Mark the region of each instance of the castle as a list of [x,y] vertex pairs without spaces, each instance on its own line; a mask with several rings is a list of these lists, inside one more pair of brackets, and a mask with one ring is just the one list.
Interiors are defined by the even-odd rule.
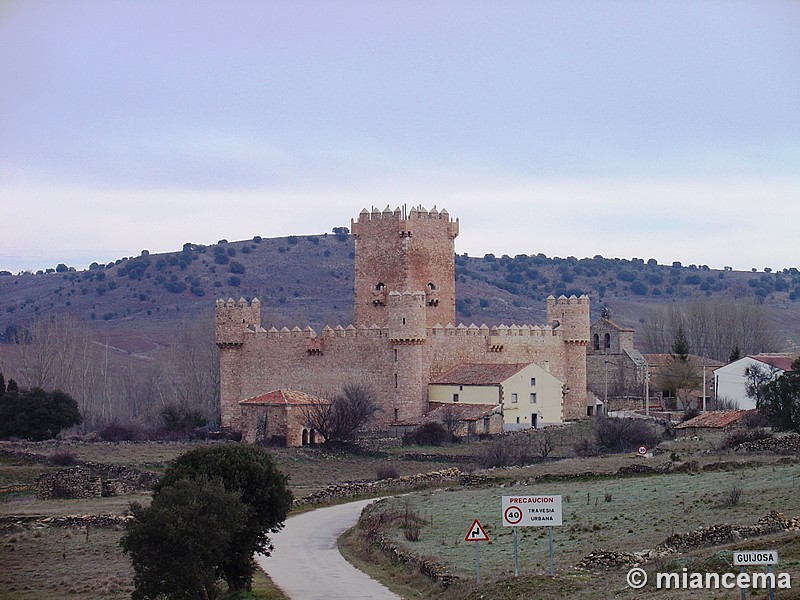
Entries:
[[383,404],[376,428],[423,421],[429,409],[429,383],[459,365],[504,365],[533,363],[561,382],[561,420],[585,418],[595,405],[594,395],[586,393],[586,356],[589,339],[589,298],[547,298],[547,324],[496,326],[455,324],[455,286],[454,241],[459,232],[459,220],[451,218],[447,211],[420,207],[364,211],[350,225],[355,241],[355,324],[323,328],[319,333],[310,328],[262,329],[259,300],[216,300],[216,343],[220,350],[220,384],[221,424],[225,430],[243,431],[241,403],[275,390],[290,389],[325,397],[348,383],[369,384]]

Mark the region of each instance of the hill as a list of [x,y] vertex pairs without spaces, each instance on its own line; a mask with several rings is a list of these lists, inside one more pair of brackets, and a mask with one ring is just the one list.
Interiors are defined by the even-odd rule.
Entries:
[[[33,320],[50,315],[71,314],[88,323],[99,339],[127,352],[146,354],[163,345],[169,345],[182,325],[195,319],[211,319],[215,298],[257,297],[261,300],[265,327],[343,325],[351,323],[353,311],[353,239],[337,228],[338,233],[226,242],[207,246],[185,243],[181,251],[124,258],[105,265],[94,264],[86,271],[75,271],[63,265],[45,272],[0,275],[0,341],[13,343]],[[457,319],[466,323],[541,323],[544,318],[544,301],[548,295],[587,294],[592,300],[592,318],[607,304],[618,323],[639,329],[653,307],[685,305],[695,301],[726,299],[763,305],[785,345],[796,345],[800,339],[800,273],[795,267],[776,272],[747,272],[711,269],[704,265],[658,265],[654,259],[564,258],[533,255],[471,257],[464,254],[456,256]]]

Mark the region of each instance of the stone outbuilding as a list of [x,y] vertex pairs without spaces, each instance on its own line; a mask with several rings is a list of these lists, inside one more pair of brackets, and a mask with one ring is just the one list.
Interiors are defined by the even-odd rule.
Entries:
[[690,437],[696,435],[701,435],[711,433],[727,432],[741,427],[743,418],[750,411],[742,410],[735,410],[733,411],[709,411],[690,419],[675,426],[675,430],[677,437]]
[[316,431],[306,426],[306,411],[322,404],[330,404],[329,400],[320,398],[295,390],[278,389],[258,396],[239,401],[242,426],[242,440],[248,443],[281,445],[296,447],[310,445],[324,442],[324,438]]

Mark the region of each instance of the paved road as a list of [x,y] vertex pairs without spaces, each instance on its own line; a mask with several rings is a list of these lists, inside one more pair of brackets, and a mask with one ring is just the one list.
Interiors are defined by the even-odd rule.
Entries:
[[336,544],[337,538],[356,523],[362,509],[375,500],[364,500],[356,502],[319,509],[287,519],[284,529],[272,538],[275,548],[271,557],[256,555],[257,562],[269,575],[277,586],[292,600],[348,600],[355,599],[400,600],[400,597],[349,564],[338,551]]

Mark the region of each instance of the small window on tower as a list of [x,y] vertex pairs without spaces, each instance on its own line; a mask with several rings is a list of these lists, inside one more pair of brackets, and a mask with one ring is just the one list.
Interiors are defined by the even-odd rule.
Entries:
[[530,386],[536,386],[536,379],[535,377],[530,379]]
[[511,402],[513,403],[517,403],[518,401],[518,394],[516,393],[512,393],[511,396]]
[[459,394],[455,393],[453,395],[453,402],[455,403],[459,402]]

